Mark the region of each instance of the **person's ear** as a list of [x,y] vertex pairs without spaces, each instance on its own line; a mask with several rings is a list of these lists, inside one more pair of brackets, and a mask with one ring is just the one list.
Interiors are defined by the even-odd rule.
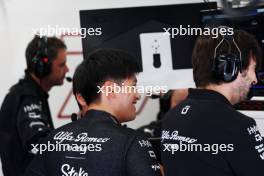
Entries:
[[78,94],[75,94],[76,99],[81,106],[82,108],[87,106],[87,104],[85,100],[80,93],[76,93]]
[[117,86],[116,83],[115,83],[112,81],[105,81],[103,85],[102,84],[102,88],[103,92],[101,94],[107,98],[107,99],[111,98],[115,98],[116,94],[115,96],[115,86]]

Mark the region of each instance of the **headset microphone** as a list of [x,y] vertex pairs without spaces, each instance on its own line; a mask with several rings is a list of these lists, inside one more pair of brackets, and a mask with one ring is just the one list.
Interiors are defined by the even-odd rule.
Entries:
[[65,77],[66,81],[68,82],[72,82],[72,78],[70,77]]
[[71,118],[72,122],[79,120],[78,119],[78,115],[76,113],[72,113]]

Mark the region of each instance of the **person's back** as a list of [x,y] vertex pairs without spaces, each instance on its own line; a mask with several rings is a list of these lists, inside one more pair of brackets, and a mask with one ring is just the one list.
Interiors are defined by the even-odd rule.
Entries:
[[[260,156],[257,156],[257,152],[254,147],[263,144],[260,142],[254,142],[254,136],[249,137],[247,129],[249,129],[255,125],[254,120],[238,112],[230,106],[230,104],[227,99],[219,93],[212,91],[190,89],[189,95],[187,99],[169,112],[163,124],[162,138],[163,148],[163,158],[170,158],[171,154],[173,156],[170,160],[164,159],[165,170],[167,170],[167,175],[185,175],[183,176],[200,175],[228,176],[235,174],[242,174],[248,170],[250,170],[252,175],[256,175],[259,174],[259,168],[263,166]],[[254,165],[244,165],[251,161],[255,163]],[[172,144],[177,144],[174,149]],[[185,169],[187,165],[189,169]]]
[[[61,151],[46,151],[41,155],[37,157],[43,157],[42,164],[34,161],[31,169],[37,172],[43,170],[42,174],[51,176],[64,175],[68,175],[81,172],[81,174],[106,176],[121,175],[156,175],[159,168],[159,166],[156,162],[154,155],[150,156],[153,152],[151,147],[145,137],[133,130],[122,126],[115,119],[112,115],[104,111],[93,110],[89,110],[83,118],[77,121],[60,128],[51,133],[44,144],[48,144],[50,140],[50,146],[54,145],[61,148],[68,146],[67,150]],[[148,167],[151,169],[144,169]]]
[[[123,127],[120,123],[130,121],[134,119],[136,114],[135,104],[140,97],[134,88],[126,92],[115,91],[116,86],[124,88],[127,87],[133,88],[137,81],[135,75],[138,71],[138,66],[132,57],[128,54],[119,50],[107,49],[102,49],[94,52],[79,65],[74,73],[73,82],[73,91],[82,113],[82,118],[70,124],[64,126],[52,132],[42,146],[49,146],[50,143],[57,145],[53,151],[48,151],[43,152],[39,151],[39,155],[34,159],[27,171],[25,175],[47,175],[51,176],[60,175],[90,175],[111,176],[115,175],[126,176],[160,176],[160,167],[156,160],[155,154],[150,143],[145,136],[135,130]],[[41,149],[41,146],[36,146],[36,150]],[[63,151],[61,151],[64,145]]]
[[[260,49],[254,37],[243,31],[237,30],[230,36],[224,35],[214,39],[209,36],[200,36],[196,42],[193,53],[193,75],[197,89],[189,89],[189,94],[186,100],[168,113],[163,122],[162,127],[162,162],[164,165],[166,176],[189,176],[194,175],[213,176],[249,176],[254,175],[258,176],[263,175],[264,161],[264,143],[253,119],[238,112],[233,108],[233,105],[246,99],[251,85],[257,83],[255,71],[261,55]],[[228,27],[218,27],[222,30]]]
[[[26,167],[34,156],[33,154],[28,152],[30,150],[30,146],[24,142],[29,141],[32,143],[36,142],[39,137],[47,135],[53,127],[47,100],[46,99],[45,94],[35,82],[27,76],[23,79],[22,79],[16,84],[12,86],[9,92],[6,96],[3,102],[0,113],[0,129],[2,145],[1,146],[1,156],[3,171],[5,175],[17,175],[24,172]],[[42,122],[50,128],[43,128],[41,133],[34,131],[30,129],[24,129],[22,125],[19,125],[26,119],[18,119],[17,117],[22,114],[24,114],[20,110],[30,106],[27,105],[33,105],[40,106],[39,102],[43,103],[41,112],[36,109],[32,107],[29,113],[33,113],[40,114],[43,116]],[[27,132],[31,134],[32,136],[22,134],[21,131]],[[31,123],[40,122],[37,120],[32,120]],[[27,103],[31,102],[31,104]]]
[[55,37],[45,38],[36,37],[27,45],[26,54],[27,67],[25,71],[25,77],[18,82],[18,83],[11,87],[2,104],[0,114],[0,138],[1,142],[0,153],[2,164],[3,172],[5,176],[12,176],[23,175],[26,168],[34,156],[34,152],[31,151],[32,147],[31,144],[37,144],[42,138],[46,137],[49,132],[54,129],[51,117],[48,101],[48,92],[54,85],[62,85],[65,75],[68,70],[66,63],[66,46],[61,40]]

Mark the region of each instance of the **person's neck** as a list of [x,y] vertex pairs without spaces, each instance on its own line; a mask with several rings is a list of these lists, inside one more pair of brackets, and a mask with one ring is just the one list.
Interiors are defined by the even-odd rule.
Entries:
[[104,111],[109,113],[115,117],[115,118],[119,118],[117,116],[111,108],[108,108],[110,107],[102,104],[97,104],[93,103],[95,104],[89,104],[89,106],[85,109],[85,113],[86,112],[93,109],[94,110]]
[[235,104],[236,100],[234,99],[234,95],[235,91],[234,93],[233,90],[231,86],[226,84],[217,85],[215,84],[210,84],[206,86],[205,85],[204,89],[211,90],[215,91],[223,95],[232,105]]
[[46,79],[42,79],[42,80],[37,77],[37,76],[32,73],[30,75],[35,82],[36,80],[36,82],[45,92],[49,92],[52,87],[47,81],[44,80]]

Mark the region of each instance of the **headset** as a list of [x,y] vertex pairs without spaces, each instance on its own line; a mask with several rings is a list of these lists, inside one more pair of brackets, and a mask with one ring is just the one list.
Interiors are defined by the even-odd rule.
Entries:
[[45,36],[41,37],[39,37],[38,42],[37,52],[33,59],[32,60],[34,70],[34,74],[40,79],[50,74],[51,72],[51,60],[48,56],[48,38]]
[[[237,44],[234,39],[234,35],[222,35],[222,39],[217,45],[214,50],[214,57],[212,65],[212,70],[216,78],[225,82],[231,82],[236,79],[239,72],[241,73],[242,71],[242,67],[241,52]],[[239,54],[240,55],[235,54],[231,52],[232,48],[231,47],[231,42],[233,43]],[[226,42],[228,46],[228,47],[227,51],[220,51],[218,54],[218,50],[220,50],[223,46],[224,42]]]

